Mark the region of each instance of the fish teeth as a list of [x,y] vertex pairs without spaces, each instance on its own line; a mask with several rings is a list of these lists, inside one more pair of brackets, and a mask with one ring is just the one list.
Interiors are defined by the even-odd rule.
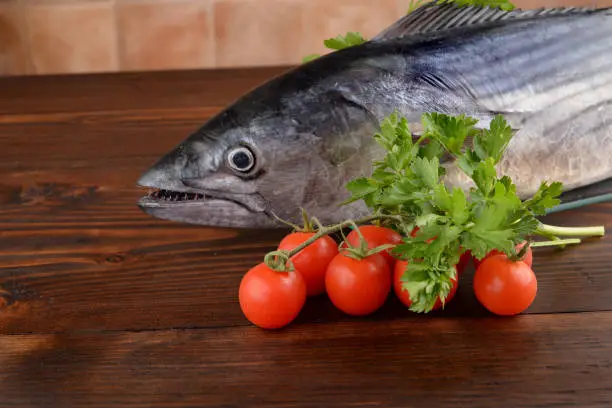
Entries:
[[153,198],[160,200],[167,201],[192,201],[205,199],[207,197],[203,194],[199,193],[184,192],[161,189],[149,189],[147,196]]

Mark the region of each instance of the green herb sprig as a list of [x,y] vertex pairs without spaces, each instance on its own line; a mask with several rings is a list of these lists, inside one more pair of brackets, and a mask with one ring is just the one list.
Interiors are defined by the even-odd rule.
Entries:
[[[324,44],[328,49],[335,50],[339,50],[347,48],[365,43],[367,39],[357,32],[347,32],[345,36],[339,35],[337,37],[324,40]],[[303,62],[305,63],[313,60],[321,56],[318,54],[312,54],[304,57]]]
[[[544,225],[536,218],[560,203],[558,197],[563,190],[560,182],[542,182],[538,191],[530,199],[522,201],[516,193],[516,187],[508,176],[499,177],[496,168],[514,133],[502,116],[495,116],[488,129],[475,128],[476,120],[465,115],[453,116],[437,113],[427,113],[422,116],[423,134],[416,142],[409,129],[407,120],[394,113],[382,122],[380,132],[373,137],[387,152],[383,159],[373,163],[374,168],[371,176],[354,179],[346,185],[352,196],[345,203],[362,200],[373,213],[388,216],[383,222],[404,235],[404,243],[395,247],[393,255],[409,263],[402,280],[412,300],[411,310],[418,312],[429,312],[439,296],[443,303],[451,288],[451,280],[456,278],[455,266],[464,252],[468,251],[480,260],[491,251],[497,250],[506,254],[512,259],[520,259],[515,249],[517,244],[529,240],[531,235],[543,235],[557,240],[559,235],[603,235],[603,227],[561,229]],[[449,153],[458,168],[472,179],[474,186],[467,191],[457,187],[449,189],[442,180],[447,170],[441,163],[441,158]]]

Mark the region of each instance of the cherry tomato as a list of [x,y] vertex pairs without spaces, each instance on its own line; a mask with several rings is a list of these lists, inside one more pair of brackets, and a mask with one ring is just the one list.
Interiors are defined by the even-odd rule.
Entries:
[[[295,267],[300,273],[304,279],[307,289],[307,296],[313,296],[321,294],[325,292],[325,277],[327,266],[338,253],[338,247],[336,242],[329,236],[324,236],[314,242],[296,254],[291,259]],[[294,232],[284,237],[279,244],[278,249],[291,251],[298,246],[316,234],[312,232]]]
[[[388,244],[396,245],[402,242],[402,238],[400,234],[391,229],[373,225],[366,225],[358,228],[367,243],[369,249]],[[359,246],[360,242],[358,231],[354,230],[347,236],[347,241],[353,246]],[[387,262],[390,268],[393,268],[396,259],[388,252],[392,249],[388,249],[380,253]]]
[[[408,291],[403,288],[401,279],[405,271],[407,263],[409,262],[401,260],[397,260],[394,270],[394,275],[393,286],[394,292],[401,302],[408,307],[410,307],[412,303],[410,299],[410,295]],[[446,306],[454,297],[457,291],[458,287],[458,281],[455,279],[453,279],[453,285],[445,301]],[[442,305],[441,299],[438,297],[433,307],[432,311],[440,309]]]
[[[506,255],[497,250],[493,250],[487,254],[484,259],[479,261],[476,257],[473,257],[474,267],[477,270],[479,266],[486,258],[496,255],[501,255],[505,256]],[[532,248],[530,247],[527,251],[522,260],[524,262],[530,267],[532,267],[533,257]],[[515,247],[517,251],[520,251],[526,243],[524,242],[519,244]]]
[[336,307],[349,315],[360,316],[371,314],[380,308],[386,300],[391,290],[391,269],[382,254],[377,253],[359,260],[346,256],[345,251],[341,251],[329,264],[326,275],[326,288],[329,298]]
[[271,269],[265,264],[261,263],[249,270],[242,279],[239,288],[239,302],[243,313],[250,322],[264,329],[276,329],[287,325],[295,319],[305,304],[306,298],[306,286],[301,274],[297,270],[290,272],[279,272]]
[[537,292],[537,281],[533,270],[523,261],[512,262],[504,255],[494,255],[485,259],[477,269],[473,279],[474,292],[479,302],[492,313],[499,315],[515,315],[524,311],[532,304]]

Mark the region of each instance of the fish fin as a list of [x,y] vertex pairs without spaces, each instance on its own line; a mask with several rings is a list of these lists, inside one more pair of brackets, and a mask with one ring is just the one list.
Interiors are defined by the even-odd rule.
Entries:
[[400,19],[373,38],[372,41],[377,41],[395,39],[411,35],[430,33],[456,28],[472,26],[487,23],[506,20],[527,19],[537,17],[556,15],[564,15],[597,13],[604,12],[610,9],[602,9],[567,7],[531,9],[527,10],[516,9],[509,11],[496,8],[473,6],[459,6],[451,3],[443,4],[433,2],[418,8]]
[[580,208],[586,206],[594,204],[612,201],[612,177],[601,181],[585,186],[570,190],[565,192],[559,197],[561,204],[549,210],[547,213],[553,213]]

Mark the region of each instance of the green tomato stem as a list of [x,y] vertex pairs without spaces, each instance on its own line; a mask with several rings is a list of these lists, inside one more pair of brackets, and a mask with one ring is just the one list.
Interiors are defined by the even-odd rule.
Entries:
[[604,226],[580,227],[565,227],[553,226],[544,224],[540,224],[536,231],[537,234],[548,236],[554,235],[555,236],[579,236],[584,237],[601,236],[605,236],[605,230]]
[[338,224],[322,228],[307,240],[289,252],[285,251],[274,251],[269,253],[264,257],[264,261],[267,266],[277,271],[283,272],[287,270],[285,264],[295,255],[305,248],[324,236],[334,232],[339,231],[348,226],[362,224],[378,219],[393,219],[401,221],[401,217],[392,215],[372,215],[355,221],[351,220],[348,220]]
[[317,233],[307,240],[289,252],[288,256],[291,257],[293,256],[320,238],[331,233],[335,232],[352,225],[363,224],[377,219],[386,218],[400,220],[400,217],[391,215],[373,215],[355,221],[351,220],[348,220],[338,224],[322,228]]
[[[285,251],[272,251],[265,255],[264,262],[269,268],[278,272],[290,272],[295,270],[294,265],[290,258]],[[287,268],[287,263],[289,265]]]
[[312,232],[312,225],[310,221],[307,213],[305,209],[303,207],[302,209],[302,215],[304,227],[304,232]]
[[517,261],[523,259],[529,249],[529,248],[533,246],[531,241],[528,240],[518,253],[508,256],[509,259],[516,262]]
[[533,242],[529,245],[532,247],[538,247],[559,246],[563,246],[569,244],[577,244],[581,243],[581,240],[577,238],[571,238],[569,239],[561,239],[548,241],[534,242]]
[[301,229],[300,227],[281,218],[276,215],[277,214],[272,213],[272,216],[278,221],[286,225],[295,231],[300,231]]

